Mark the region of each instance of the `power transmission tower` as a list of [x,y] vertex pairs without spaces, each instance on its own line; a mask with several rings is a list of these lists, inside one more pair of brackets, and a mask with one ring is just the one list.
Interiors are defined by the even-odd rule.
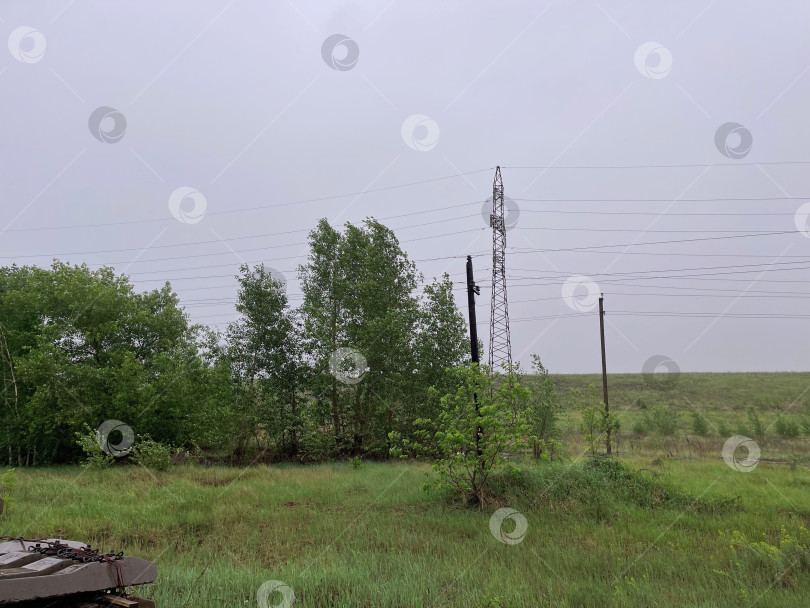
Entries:
[[504,217],[504,189],[499,165],[496,170],[493,186],[493,209],[490,218],[490,225],[493,231],[492,260],[492,280],[491,303],[489,366],[492,374],[504,363],[511,369],[511,348],[505,266],[506,231]]

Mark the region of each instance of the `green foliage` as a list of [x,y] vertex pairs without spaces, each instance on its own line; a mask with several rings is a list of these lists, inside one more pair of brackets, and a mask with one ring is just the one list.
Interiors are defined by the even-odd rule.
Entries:
[[580,411],[581,417],[580,427],[583,433],[587,448],[587,453],[595,456],[605,441],[608,431],[613,432],[619,428],[618,419],[614,413],[606,413],[606,405],[597,397],[595,385],[591,384],[585,393],[578,389],[573,389],[570,396],[570,402],[572,406]]
[[72,438],[87,425],[93,428],[106,419],[121,419],[140,433],[148,433],[160,441],[187,442],[198,439],[211,427],[202,425],[200,411],[208,412],[216,391],[200,356],[199,328],[190,327],[175,295],[169,286],[137,294],[125,275],[116,275],[111,268],[95,269],[56,262],[49,269],[17,266],[0,269],[0,363],[0,377],[5,389],[0,397],[0,450],[25,463],[36,455],[37,464],[75,460],[83,454]]
[[490,475],[511,466],[507,461],[507,453],[513,453],[527,445],[525,439],[531,432],[525,416],[531,391],[521,386],[514,374],[490,376],[486,367],[470,364],[448,370],[456,386],[455,390],[441,397],[441,410],[436,420],[418,419],[416,423],[420,430],[416,433],[418,448],[427,445],[438,453],[438,459],[433,466],[435,476],[428,486],[448,491],[482,507],[487,504],[487,491]]
[[99,433],[85,424],[83,432],[78,432],[74,433],[76,445],[79,447],[84,455],[83,464],[93,468],[99,469],[106,468],[114,463],[115,458],[102,450],[99,444]]
[[663,404],[657,404],[645,412],[645,426],[651,431],[663,437],[669,437],[675,434],[678,429],[678,424],[677,413],[667,406]]
[[534,374],[528,408],[526,412],[526,419],[532,435],[536,438],[532,447],[534,457],[542,459],[551,459],[562,450],[562,445],[559,439],[558,419],[561,405],[552,380],[537,354],[532,354],[532,370]]
[[130,456],[131,461],[153,470],[160,471],[167,471],[172,465],[172,459],[174,452],[172,447],[152,440],[148,437],[139,437],[137,442],[133,446]]
[[739,430],[739,434],[757,438],[764,436],[765,432],[764,428],[754,407],[749,406],[746,411],[747,417],[747,424],[742,425]]
[[781,415],[778,415],[774,426],[777,434],[783,437],[792,438],[799,436],[800,432],[799,423],[794,420],[785,418]]
[[727,542],[732,556],[732,567],[730,572],[715,571],[733,578],[742,589],[749,590],[753,583],[768,581],[770,586],[791,587],[797,585],[797,579],[806,575],[810,570],[810,534],[803,523],[793,524],[792,530],[783,525],[778,533],[772,533],[769,538],[764,535],[762,541],[753,541],[737,529],[730,532],[719,531],[720,538]]
[[692,411],[691,415],[692,419],[691,426],[692,424],[692,432],[697,435],[702,436],[706,436],[709,430],[708,427],[708,423],[705,417],[701,412],[697,411]]
[[490,495],[503,503],[527,509],[546,509],[551,505],[557,510],[571,510],[581,506],[585,507],[590,516],[600,521],[617,515],[628,506],[650,509],[670,509],[715,515],[742,511],[739,499],[719,496],[699,498],[671,484],[659,479],[648,471],[635,470],[617,459],[598,455],[583,462],[564,466],[559,463],[550,463],[540,466],[522,469],[516,474],[502,472],[493,476]]
[[356,470],[361,468],[363,466],[363,462],[361,457],[360,456],[356,456],[350,459],[350,461],[352,468]]
[[717,424],[718,434],[722,437],[726,438],[730,437],[734,434],[732,429],[729,425],[725,420],[721,419]]

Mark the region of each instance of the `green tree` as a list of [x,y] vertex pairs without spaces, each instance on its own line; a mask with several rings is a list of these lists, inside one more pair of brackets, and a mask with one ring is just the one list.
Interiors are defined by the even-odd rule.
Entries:
[[561,446],[559,441],[558,418],[560,407],[559,399],[555,390],[553,381],[537,354],[532,354],[533,383],[527,416],[527,420],[530,426],[532,435],[536,438],[532,447],[534,456],[538,458],[552,458],[554,454],[560,450]]
[[86,425],[95,428],[106,419],[120,419],[139,432],[169,443],[188,436],[193,411],[200,407],[199,392],[202,383],[191,381],[208,372],[199,359],[194,327],[190,327],[169,285],[144,293],[135,293],[126,276],[117,276],[110,267],[97,270],[56,262],[48,269],[11,267],[0,272],[0,323],[2,327],[4,386],[8,388],[12,370],[14,398],[4,390],[2,418],[11,431],[0,436],[0,445],[21,464],[71,460],[80,455],[72,437]]
[[[418,316],[418,305],[413,293],[417,283],[415,266],[401,249],[394,232],[373,219],[366,219],[361,227],[347,223],[342,235],[322,220],[310,235],[310,253],[308,261],[299,270],[304,298],[302,308],[307,352],[314,362],[316,377],[314,387],[319,399],[330,400],[337,447],[347,452],[385,455],[388,451],[388,434],[402,413],[404,393],[414,366],[411,344],[414,326]],[[360,382],[349,385],[340,383],[329,368],[330,358],[340,348],[353,348],[366,360],[368,369]]]
[[303,365],[298,354],[298,337],[293,334],[294,323],[283,285],[263,264],[252,268],[242,264],[238,278],[239,286],[236,308],[242,317],[230,324],[227,331],[227,356],[235,388],[235,412],[237,421],[234,454],[238,460],[244,456],[249,440],[270,441],[291,455],[297,451],[297,399],[300,388],[298,378]]
[[418,419],[416,423],[421,429],[417,436],[417,449],[423,441],[431,450],[438,449],[439,457],[433,466],[436,476],[436,485],[453,490],[475,505],[486,506],[487,486],[492,474],[508,465],[507,454],[513,454],[525,446],[531,430],[525,416],[531,392],[521,385],[515,375],[494,383],[485,365],[468,364],[448,370],[457,388],[441,397],[441,411],[435,420]]

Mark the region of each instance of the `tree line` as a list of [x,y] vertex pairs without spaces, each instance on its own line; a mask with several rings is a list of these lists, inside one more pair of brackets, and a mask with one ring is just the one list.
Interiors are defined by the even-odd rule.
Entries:
[[467,326],[455,303],[449,275],[426,284],[390,229],[371,218],[359,225],[346,224],[341,232],[322,219],[308,237],[309,253],[298,272],[303,298],[299,306],[291,306],[283,278],[263,265],[239,267],[236,309],[240,317],[221,332],[190,322],[170,284],[147,292],[136,292],[128,278],[107,267],[96,270],[55,260],[50,268],[14,265],[0,269],[0,458],[15,466],[74,462],[82,455],[75,438],[111,418],[125,422],[138,437],[188,449],[197,448],[237,462],[248,458],[320,460],[350,455],[386,458],[393,447],[391,438],[415,438],[417,420],[437,419],[441,406],[439,396],[454,389],[454,379],[446,370],[467,360]]

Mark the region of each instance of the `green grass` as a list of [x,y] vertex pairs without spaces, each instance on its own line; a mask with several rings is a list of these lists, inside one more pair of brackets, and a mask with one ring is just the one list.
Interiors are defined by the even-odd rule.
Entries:
[[[504,499],[479,511],[457,506],[421,489],[427,464],[367,463],[357,469],[347,464],[259,466],[247,470],[182,466],[160,474],[132,466],[99,471],[75,467],[19,470],[15,506],[0,519],[0,534],[65,537],[156,561],[160,570],[158,582],[139,591],[162,608],[256,606],[256,592],[264,580],[282,580],[294,589],[299,606],[394,607],[686,606],[722,608],[755,604],[759,607],[806,607],[810,591],[807,565],[799,563],[783,577],[773,558],[761,560],[751,547],[732,553],[729,539],[735,530],[754,542],[765,539],[774,544],[782,526],[791,531],[810,520],[810,471],[762,463],[751,473],[738,473],[716,459],[666,460],[656,466],[637,456],[626,461],[633,468],[653,469],[607,484],[606,478],[570,461],[530,467],[521,482],[504,482]],[[518,545],[501,544],[489,531],[490,517],[498,506],[516,507],[526,518],[529,530]],[[739,508],[685,509],[679,493],[689,492],[707,506],[738,497]],[[645,494],[669,487],[676,498],[643,507]]]
[[[732,435],[739,434],[754,437],[762,449],[762,459],[780,461],[809,455],[810,439],[810,373],[682,373],[668,387],[651,384],[640,374],[613,374],[608,376],[610,409],[618,416],[621,426],[617,439],[619,450],[628,455],[648,457],[704,457],[719,458],[723,442]],[[567,404],[572,389],[585,390],[592,384],[601,400],[601,374],[586,375],[557,375],[552,377],[563,407],[560,426],[565,444],[572,455],[582,453],[580,415]],[[637,433],[637,428],[657,408],[663,408],[677,425],[672,435],[662,435],[649,428]],[[708,434],[702,438],[692,432],[692,412],[699,412],[706,418]],[[778,434],[777,418],[781,416],[782,420],[797,426],[799,437],[783,437]],[[747,415],[749,407],[755,411],[765,432],[764,437],[753,434]],[[530,388],[534,378],[527,376],[525,382]]]
[[[631,407],[639,399],[648,404],[664,403],[684,411],[696,408],[706,412],[721,413],[743,413],[750,405],[760,412],[801,412],[805,406],[810,406],[810,373],[680,373],[669,388],[659,388],[646,382],[642,374],[608,374],[609,401],[619,409]],[[585,389],[589,384],[593,384],[601,398],[601,375],[595,374],[577,375],[552,375],[555,387],[561,396],[567,396],[573,388]]]

